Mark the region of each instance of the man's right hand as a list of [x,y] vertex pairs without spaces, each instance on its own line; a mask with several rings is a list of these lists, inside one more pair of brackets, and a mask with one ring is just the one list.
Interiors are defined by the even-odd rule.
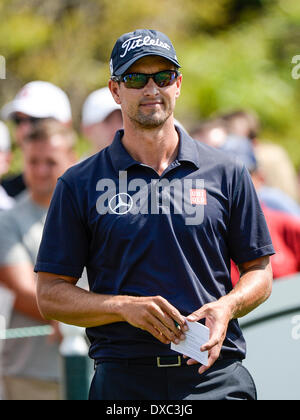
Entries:
[[[120,306],[120,313],[123,319],[130,324],[143,330],[147,331],[164,344],[169,344],[172,342],[176,344],[185,339],[184,332],[188,330],[188,329],[185,319],[175,307],[170,304],[167,300],[160,296],[146,297],[141,297],[123,296],[122,302]],[[174,321],[179,325],[177,327]]]
[[177,343],[181,340],[185,339],[184,332],[188,330],[187,324],[184,316],[172,305],[167,300],[160,296],[144,297],[139,297],[124,295],[115,295],[99,294],[82,289],[76,286],[78,279],[69,276],[65,276],[44,272],[39,272],[37,278],[37,298],[40,310],[45,319],[50,320],[57,320],[64,323],[79,326],[85,328],[92,328],[119,322],[127,322],[135,327],[139,328],[148,332],[164,344]]

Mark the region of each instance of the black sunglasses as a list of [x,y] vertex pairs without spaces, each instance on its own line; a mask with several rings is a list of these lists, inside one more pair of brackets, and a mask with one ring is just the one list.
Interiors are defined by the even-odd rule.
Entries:
[[146,86],[150,78],[153,79],[157,86],[161,88],[169,86],[175,83],[176,80],[180,74],[180,72],[176,70],[167,70],[161,71],[153,74],[135,73],[130,73],[120,76],[112,76],[111,80],[118,82],[123,82],[126,88],[133,89],[140,89]]
[[24,123],[29,123],[33,125],[37,124],[40,121],[45,119],[43,118],[39,118],[33,117],[27,116],[29,117],[22,117],[14,116],[12,119],[12,120],[16,125],[20,125]]

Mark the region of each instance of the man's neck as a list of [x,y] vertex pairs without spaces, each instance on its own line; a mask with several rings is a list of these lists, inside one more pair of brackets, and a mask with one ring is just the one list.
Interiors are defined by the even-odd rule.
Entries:
[[179,143],[179,136],[175,128],[173,118],[171,118],[161,127],[150,129],[144,129],[137,127],[130,123],[128,124],[124,124],[124,134],[122,141],[123,145],[131,156],[136,160],[151,167],[160,175],[164,172],[164,171],[175,159],[178,153]]
[[39,206],[47,209],[49,208],[52,196],[52,194],[50,195],[40,195],[30,191],[30,196],[33,202]]

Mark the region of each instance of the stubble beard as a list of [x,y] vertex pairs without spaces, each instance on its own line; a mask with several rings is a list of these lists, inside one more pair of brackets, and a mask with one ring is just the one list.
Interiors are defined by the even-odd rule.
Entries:
[[158,113],[157,111],[153,110],[153,112],[149,113],[143,113],[140,108],[137,113],[133,116],[130,117],[131,120],[137,127],[145,129],[153,129],[158,128],[164,125],[164,124],[170,117],[172,113],[170,110],[166,110],[166,109],[162,112]]

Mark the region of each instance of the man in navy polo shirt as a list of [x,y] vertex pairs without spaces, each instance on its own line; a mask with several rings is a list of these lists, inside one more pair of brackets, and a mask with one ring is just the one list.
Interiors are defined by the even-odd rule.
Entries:
[[[46,318],[85,327],[91,344],[90,353],[97,366],[90,393],[90,399],[164,400],[189,399],[256,399],[256,392],[252,378],[240,361],[245,358],[245,344],[237,319],[255,308],[269,297],[273,285],[269,257],[274,251],[263,214],[248,172],[245,168],[222,152],[195,141],[174,125],[173,113],[182,83],[179,64],[171,41],[162,33],[150,30],[138,30],[118,38],[112,53],[109,87],[116,102],[122,109],[124,129],[117,132],[112,145],[70,169],[59,179],[49,211],[35,270],[38,274],[38,300],[40,309]],[[210,330],[210,339],[200,350],[208,352],[208,365],[204,366],[171,350],[170,345],[184,339],[188,321],[203,321]],[[230,275],[230,258],[240,267],[241,279],[233,290]],[[76,284],[86,266],[91,292],[79,289]]]

